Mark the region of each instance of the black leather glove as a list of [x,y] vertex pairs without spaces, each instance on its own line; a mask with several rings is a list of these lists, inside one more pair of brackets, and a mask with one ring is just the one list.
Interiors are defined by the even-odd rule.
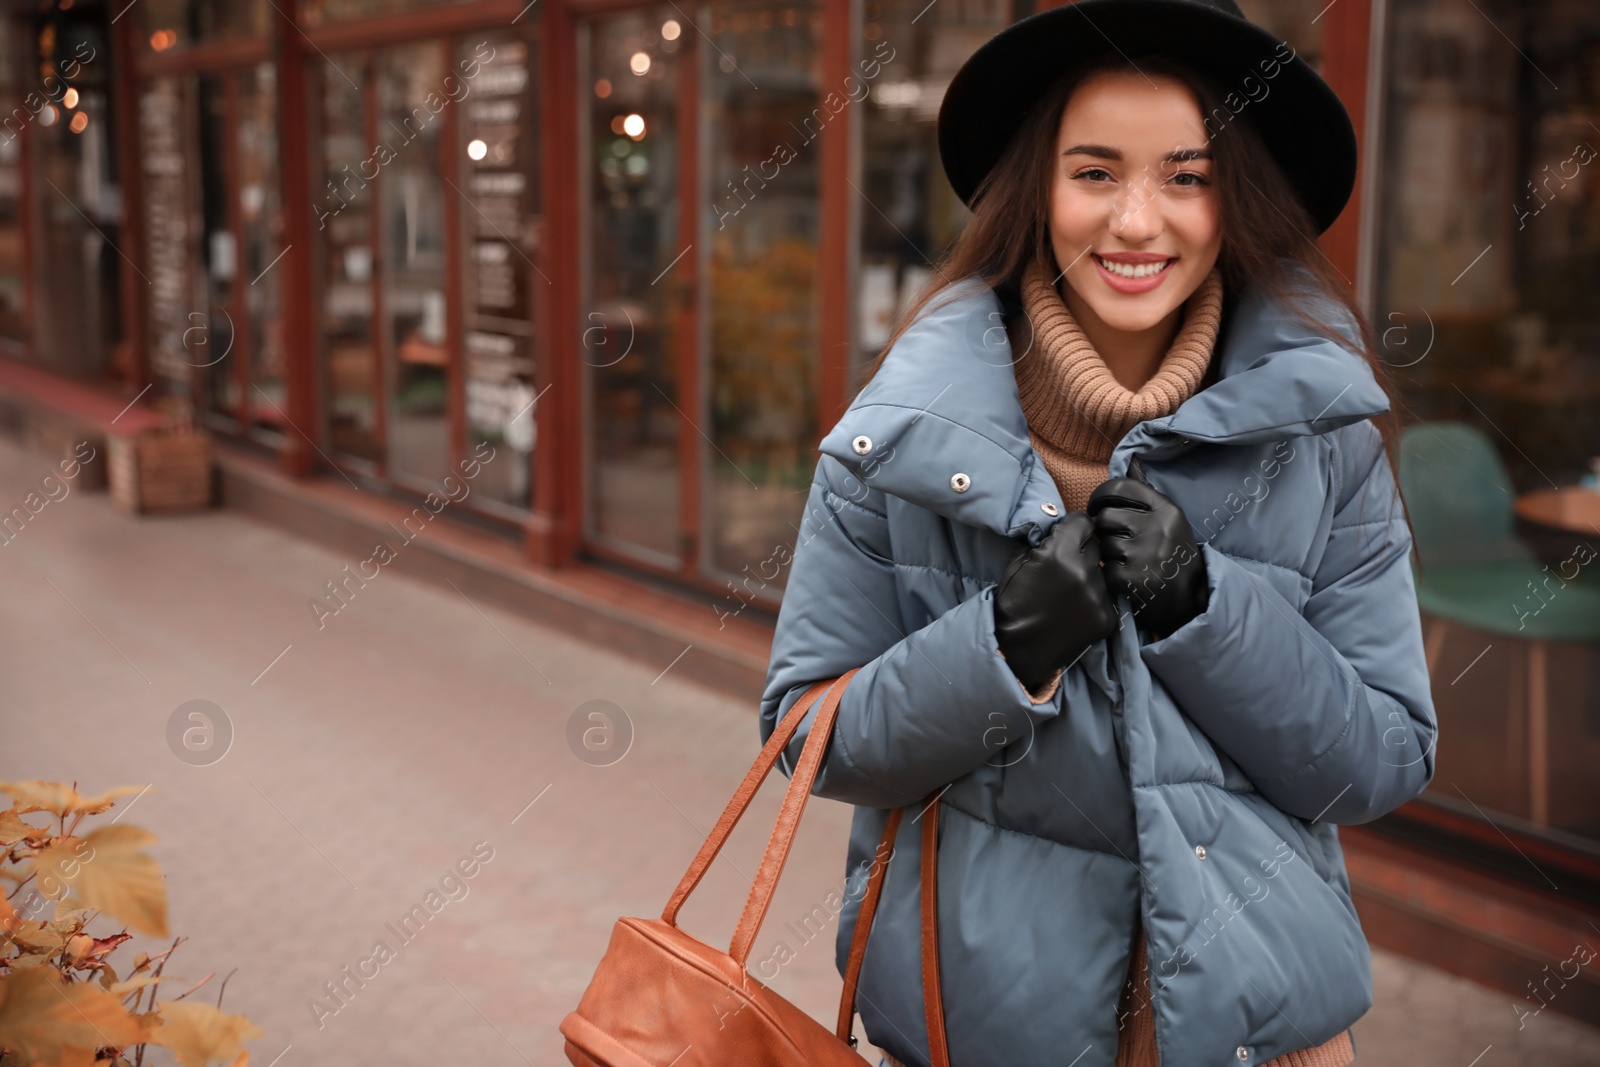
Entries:
[[1114,594],[1128,596],[1137,623],[1162,638],[1207,609],[1209,594],[1204,558],[1195,542],[1186,515],[1176,503],[1147,484],[1129,477],[1106,480],[1091,493],[1086,506],[1104,560],[1106,584]]
[[1037,547],[1022,546],[1009,560],[996,589],[994,611],[997,644],[1018,679],[1030,693],[1037,690],[1050,680],[1056,669],[1070,664],[1087,648],[1117,630],[1117,611],[1100,569],[1100,551],[1087,513],[1069,513],[1057,521]]

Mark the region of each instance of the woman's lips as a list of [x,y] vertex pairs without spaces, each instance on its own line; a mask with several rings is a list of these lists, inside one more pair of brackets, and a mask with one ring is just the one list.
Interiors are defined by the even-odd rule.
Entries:
[[1126,294],[1138,294],[1150,291],[1162,284],[1167,272],[1177,257],[1167,260],[1160,270],[1141,278],[1128,278],[1118,274],[1107,268],[1098,256],[1091,254],[1091,258],[1094,262],[1100,277],[1115,291]]

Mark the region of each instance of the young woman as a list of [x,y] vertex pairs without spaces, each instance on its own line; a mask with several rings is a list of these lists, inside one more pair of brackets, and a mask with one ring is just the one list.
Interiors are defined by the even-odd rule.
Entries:
[[[866,947],[858,1003],[867,1035],[894,1066],[930,1064],[921,970],[917,815],[937,803],[939,960],[949,1061],[955,1067],[1218,1067],[1226,1063],[1342,1067],[1356,1055],[1350,1028],[1371,1006],[1370,954],[1350,897],[1336,826],[1372,820],[1419,794],[1431,780],[1436,725],[1409,560],[1411,536],[1387,447],[1394,427],[1370,328],[1314,242],[1346,205],[1357,165],[1350,118],[1314,70],[1224,0],[1085,0],[1021,21],[983,46],[953,79],[939,117],[944,169],[974,215],[844,415],[824,439],[776,632],[760,718],[762,741],[806,687],[854,668],[813,793],[857,805],[846,868],[858,891],[891,809],[909,805]],[[848,893],[835,946],[841,974],[859,909],[860,892]],[[804,721],[780,766],[790,774],[809,729]]]

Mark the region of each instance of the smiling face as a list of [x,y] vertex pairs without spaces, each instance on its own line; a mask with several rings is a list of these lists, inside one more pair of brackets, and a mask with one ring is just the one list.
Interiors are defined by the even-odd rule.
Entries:
[[1183,302],[1197,289],[1217,261],[1222,237],[1214,170],[1198,104],[1184,83],[1162,75],[1102,72],[1085,79],[1067,102],[1059,128],[1049,204],[1049,236],[1058,266],[1066,271],[1059,285],[1066,305],[1102,354],[1153,333],[1175,335]]

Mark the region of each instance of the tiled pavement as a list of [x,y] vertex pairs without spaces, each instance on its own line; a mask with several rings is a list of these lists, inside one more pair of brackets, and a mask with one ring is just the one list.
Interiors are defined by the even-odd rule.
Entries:
[[[266,1033],[251,1046],[256,1065],[360,1064],[564,1065],[556,1023],[577,1001],[618,915],[656,915],[758,747],[752,710],[667,667],[637,663],[436,586],[382,570],[319,630],[308,601],[359,562],[229,513],[134,520],[112,511],[106,496],[75,492],[46,506],[0,554],[0,776],[77,780],[85,791],[152,782],[123,818],[159,836],[154,852],[167,874],[173,933],[186,936],[170,970],[189,979],[232,971],[223,1006],[249,1015]],[[1600,1064],[1600,1033],[1548,1011],[1519,1023],[1509,999],[1413,962],[1374,952],[1375,1008],[1355,1029],[1362,1065],[1490,1067]],[[755,954],[770,952],[785,923],[841,887],[847,807],[813,801]],[[728,938],[779,800],[772,781],[681,916],[684,927],[712,942]],[[772,984],[821,1020],[832,1020],[838,995],[831,931],[801,947]],[[223,709],[234,735],[225,757],[202,767],[182,762],[168,745],[169,720],[181,705],[200,699]],[[624,708],[634,734],[624,757],[605,767],[580,761],[567,739],[574,711],[596,699]],[[389,930],[475,847],[490,858],[446,894],[446,904],[405,944]],[[53,462],[0,443],[0,512],[22,503]],[[394,953],[339,1002],[325,992],[384,938]]]

